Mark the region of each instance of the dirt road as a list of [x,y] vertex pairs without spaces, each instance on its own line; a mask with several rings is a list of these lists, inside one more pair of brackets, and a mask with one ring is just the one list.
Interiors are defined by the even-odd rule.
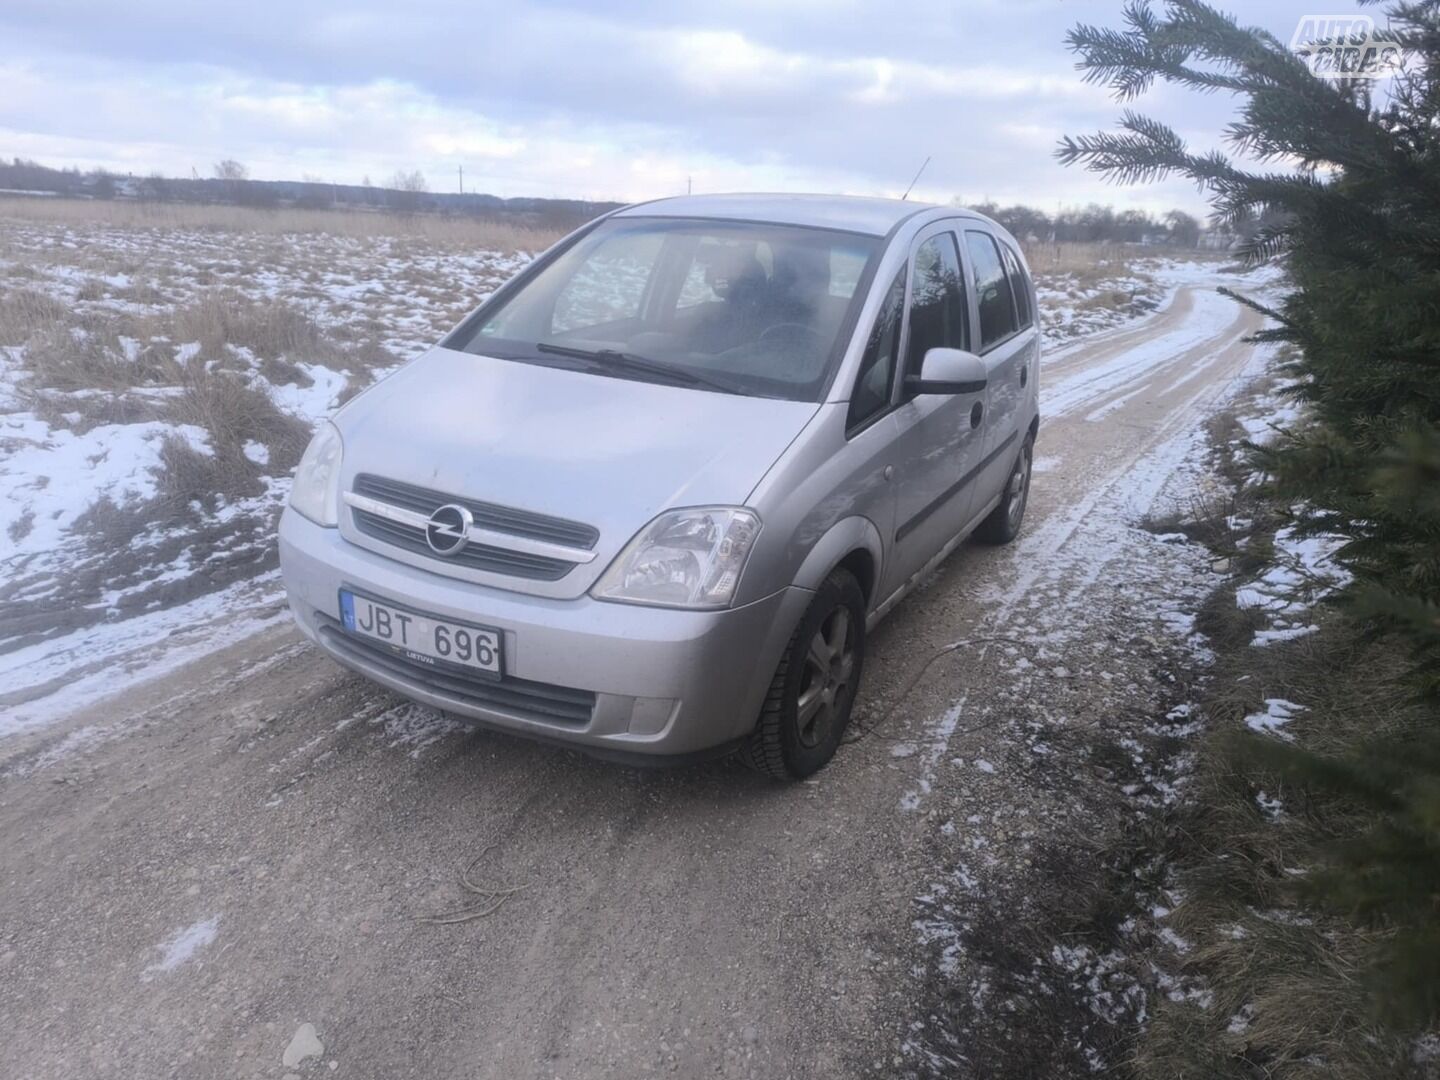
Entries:
[[[1132,527],[1194,458],[1194,432],[1251,357],[1249,312],[1195,287],[1150,319],[1057,354],[1045,367],[1039,464],[1025,536],[1008,550],[962,549],[874,634],[858,723],[880,724],[811,783],[776,787],[727,762],[667,773],[622,769],[491,733],[463,730],[345,673],[280,626],[57,724],[0,742],[0,1075],[7,1077],[496,1077],[685,1076],[832,1077],[925,1069],[925,995],[936,974],[961,977],[969,960],[945,914],[959,890],[1044,872],[1026,864],[1029,843],[1067,815],[1065,733],[1162,699],[1157,649],[1187,633],[1181,608],[1195,596],[1163,543]],[[439,926],[423,918],[482,905],[457,882],[473,860],[472,878],[511,893],[491,915]],[[324,1050],[287,1067],[283,1057],[302,1024],[312,1024]],[[978,634],[1017,639],[957,649],[920,671],[939,646]]]

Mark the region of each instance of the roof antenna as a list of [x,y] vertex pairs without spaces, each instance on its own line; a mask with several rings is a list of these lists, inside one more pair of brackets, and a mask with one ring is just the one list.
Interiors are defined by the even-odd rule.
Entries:
[[902,197],[901,201],[905,201],[931,160],[931,156],[927,156],[904,193]]

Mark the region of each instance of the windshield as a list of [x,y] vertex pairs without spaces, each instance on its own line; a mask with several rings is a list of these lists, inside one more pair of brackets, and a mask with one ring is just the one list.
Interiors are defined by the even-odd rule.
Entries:
[[626,217],[608,219],[564,252],[497,308],[463,330],[463,350],[507,359],[572,366],[605,374],[794,400],[818,400],[843,343],[839,338],[879,240],[845,232],[759,223]]

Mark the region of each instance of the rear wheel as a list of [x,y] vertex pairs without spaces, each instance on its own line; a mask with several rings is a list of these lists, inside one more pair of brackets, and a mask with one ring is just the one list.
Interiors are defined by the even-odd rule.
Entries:
[[857,581],[848,571],[836,568],[825,580],[794,632],[771,683],[757,726],[741,755],[749,766],[777,780],[800,779],[815,773],[833,757],[849,721],[862,670],[865,635],[865,601]]
[[996,545],[1006,544],[1014,540],[1019,534],[1028,500],[1032,472],[1034,439],[1032,435],[1026,439],[1012,469],[1001,501],[976,530],[976,538],[985,543]]

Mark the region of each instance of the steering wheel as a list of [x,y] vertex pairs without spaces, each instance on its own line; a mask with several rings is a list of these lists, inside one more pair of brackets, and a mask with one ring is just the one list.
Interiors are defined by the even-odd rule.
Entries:
[[812,346],[823,345],[823,336],[811,326],[796,322],[781,322],[767,328],[758,336],[757,345],[796,344],[808,344]]

